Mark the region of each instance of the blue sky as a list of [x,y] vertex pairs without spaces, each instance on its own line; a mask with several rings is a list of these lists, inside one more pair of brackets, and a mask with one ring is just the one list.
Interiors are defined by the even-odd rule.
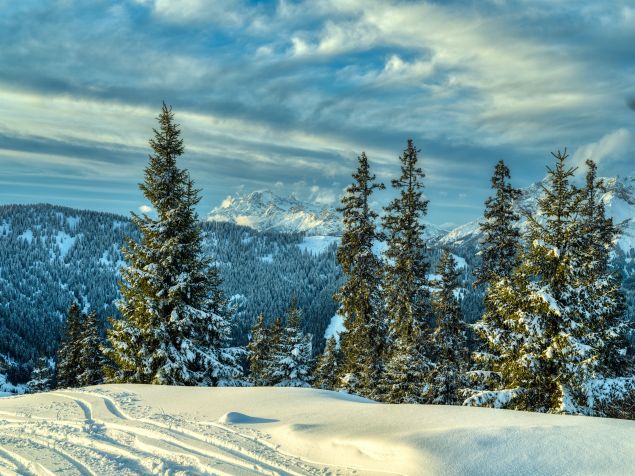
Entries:
[[214,207],[228,194],[266,188],[327,204],[335,201],[349,181],[356,155],[365,150],[377,175],[387,183],[399,171],[397,158],[409,137],[421,148],[432,221],[438,224],[461,223],[480,215],[494,163],[501,158],[509,162],[514,182],[521,187],[542,178],[552,150],[567,146],[577,164],[589,157],[599,162],[602,175],[635,175],[635,3],[623,1],[584,2],[563,0],[397,2],[365,0],[252,2],[188,0],[0,1],[0,204],[45,202],[125,213],[145,205],[136,185],[142,178],[148,152],[147,142],[162,100],[173,106],[187,146],[182,162],[203,191],[202,214]]

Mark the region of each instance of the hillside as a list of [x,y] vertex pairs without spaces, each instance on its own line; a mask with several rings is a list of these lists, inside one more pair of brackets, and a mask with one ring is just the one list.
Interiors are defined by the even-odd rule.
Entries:
[[166,474],[279,474],[283,475],[354,474],[362,475],[399,474],[417,475],[568,474],[631,474],[635,463],[635,422],[575,416],[552,415],[479,408],[415,405],[385,405],[340,393],[310,389],[278,388],[201,388],[129,385],[110,385],[0,399],[0,473],[5,474],[107,475]]
[[[52,355],[56,348],[63,319],[70,304],[76,299],[86,309],[97,309],[102,318],[117,314],[113,303],[118,297],[118,268],[122,265],[120,249],[127,236],[137,236],[128,218],[116,215],[48,205],[0,206],[0,375],[4,359],[9,365],[10,381],[26,381],[30,369],[28,363],[37,359],[38,354]],[[293,293],[297,294],[306,317],[305,328],[314,335],[314,342],[318,350],[322,343],[322,335],[336,308],[331,298],[341,279],[330,242],[316,243],[297,234],[262,232],[230,223],[207,222],[203,224],[206,250],[216,261],[221,271],[224,289],[236,312],[234,335],[236,343],[245,344],[249,328],[258,312],[263,312],[270,319],[285,312]],[[275,288],[270,287],[271,282],[279,283]]]

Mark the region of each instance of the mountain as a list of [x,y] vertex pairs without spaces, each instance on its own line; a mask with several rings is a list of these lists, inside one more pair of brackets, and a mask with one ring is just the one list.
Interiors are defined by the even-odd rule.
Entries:
[[249,193],[245,195],[239,194],[225,198],[220,206],[213,209],[207,217],[208,221],[228,222],[250,227],[259,231],[273,231],[287,233],[304,233],[311,236],[340,236],[342,232],[341,217],[333,207],[320,207],[310,203],[298,200],[293,194],[283,198],[268,190],[261,190]]
[[[283,197],[268,190],[262,190],[244,194],[238,194],[225,198],[220,205],[212,210],[207,217],[207,221],[228,222],[250,227],[259,231],[273,231],[285,233],[302,233],[308,236],[342,236],[343,227],[341,215],[335,207],[321,206],[299,200],[292,194],[287,197]],[[445,235],[448,231],[430,223],[426,223],[426,238],[434,238]]]

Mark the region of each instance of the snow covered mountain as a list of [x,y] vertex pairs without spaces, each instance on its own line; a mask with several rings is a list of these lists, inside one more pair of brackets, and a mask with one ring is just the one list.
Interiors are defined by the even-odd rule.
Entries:
[[342,232],[341,218],[335,209],[330,207],[320,207],[307,202],[300,201],[292,194],[287,197],[282,197],[268,190],[262,190],[249,193],[245,195],[239,194],[225,198],[220,206],[213,209],[207,217],[208,221],[214,221],[229,222],[250,227],[259,231],[274,231],[286,233],[300,232],[313,236],[339,236]]
[[[285,233],[302,233],[308,236],[341,236],[343,230],[341,216],[334,206],[319,206],[315,204],[299,200],[292,194],[287,197],[280,196],[268,190],[261,190],[245,194],[238,194],[225,198],[220,205],[212,210],[207,217],[208,221],[228,222],[250,227],[259,231],[275,231]],[[445,235],[447,231],[433,224],[426,223],[426,238],[434,238]]]

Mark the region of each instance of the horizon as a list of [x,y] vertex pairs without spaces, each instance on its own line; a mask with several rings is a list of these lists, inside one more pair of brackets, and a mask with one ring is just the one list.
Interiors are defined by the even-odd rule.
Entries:
[[[569,148],[573,165],[594,158],[602,176],[634,176],[635,63],[631,46],[635,41],[635,9],[622,2],[556,2],[529,6],[523,2],[472,3],[468,2],[220,2],[144,0],[98,1],[88,6],[71,0],[42,4],[33,0],[4,6],[0,32],[0,98],[5,106],[0,125],[0,204],[43,203],[126,215],[147,205],[138,188],[147,160],[149,139],[163,100],[173,106],[176,121],[181,124],[186,148],[179,166],[190,169],[197,187],[202,189],[201,218],[235,192],[268,189],[285,196],[293,192],[301,200],[335,206],[340,193],[349,183],[357,155],[366,151],[377,178],[387,184],[399,172],[399,155],[410,137],[419,149],[429,204],[428,221],[439,226],[460,225],[481,216],[495,162],[503,158],[510,167],[514,186],[525,187],[543,178],[553,150]],[[385,203],[391,192],[376,196]]]

